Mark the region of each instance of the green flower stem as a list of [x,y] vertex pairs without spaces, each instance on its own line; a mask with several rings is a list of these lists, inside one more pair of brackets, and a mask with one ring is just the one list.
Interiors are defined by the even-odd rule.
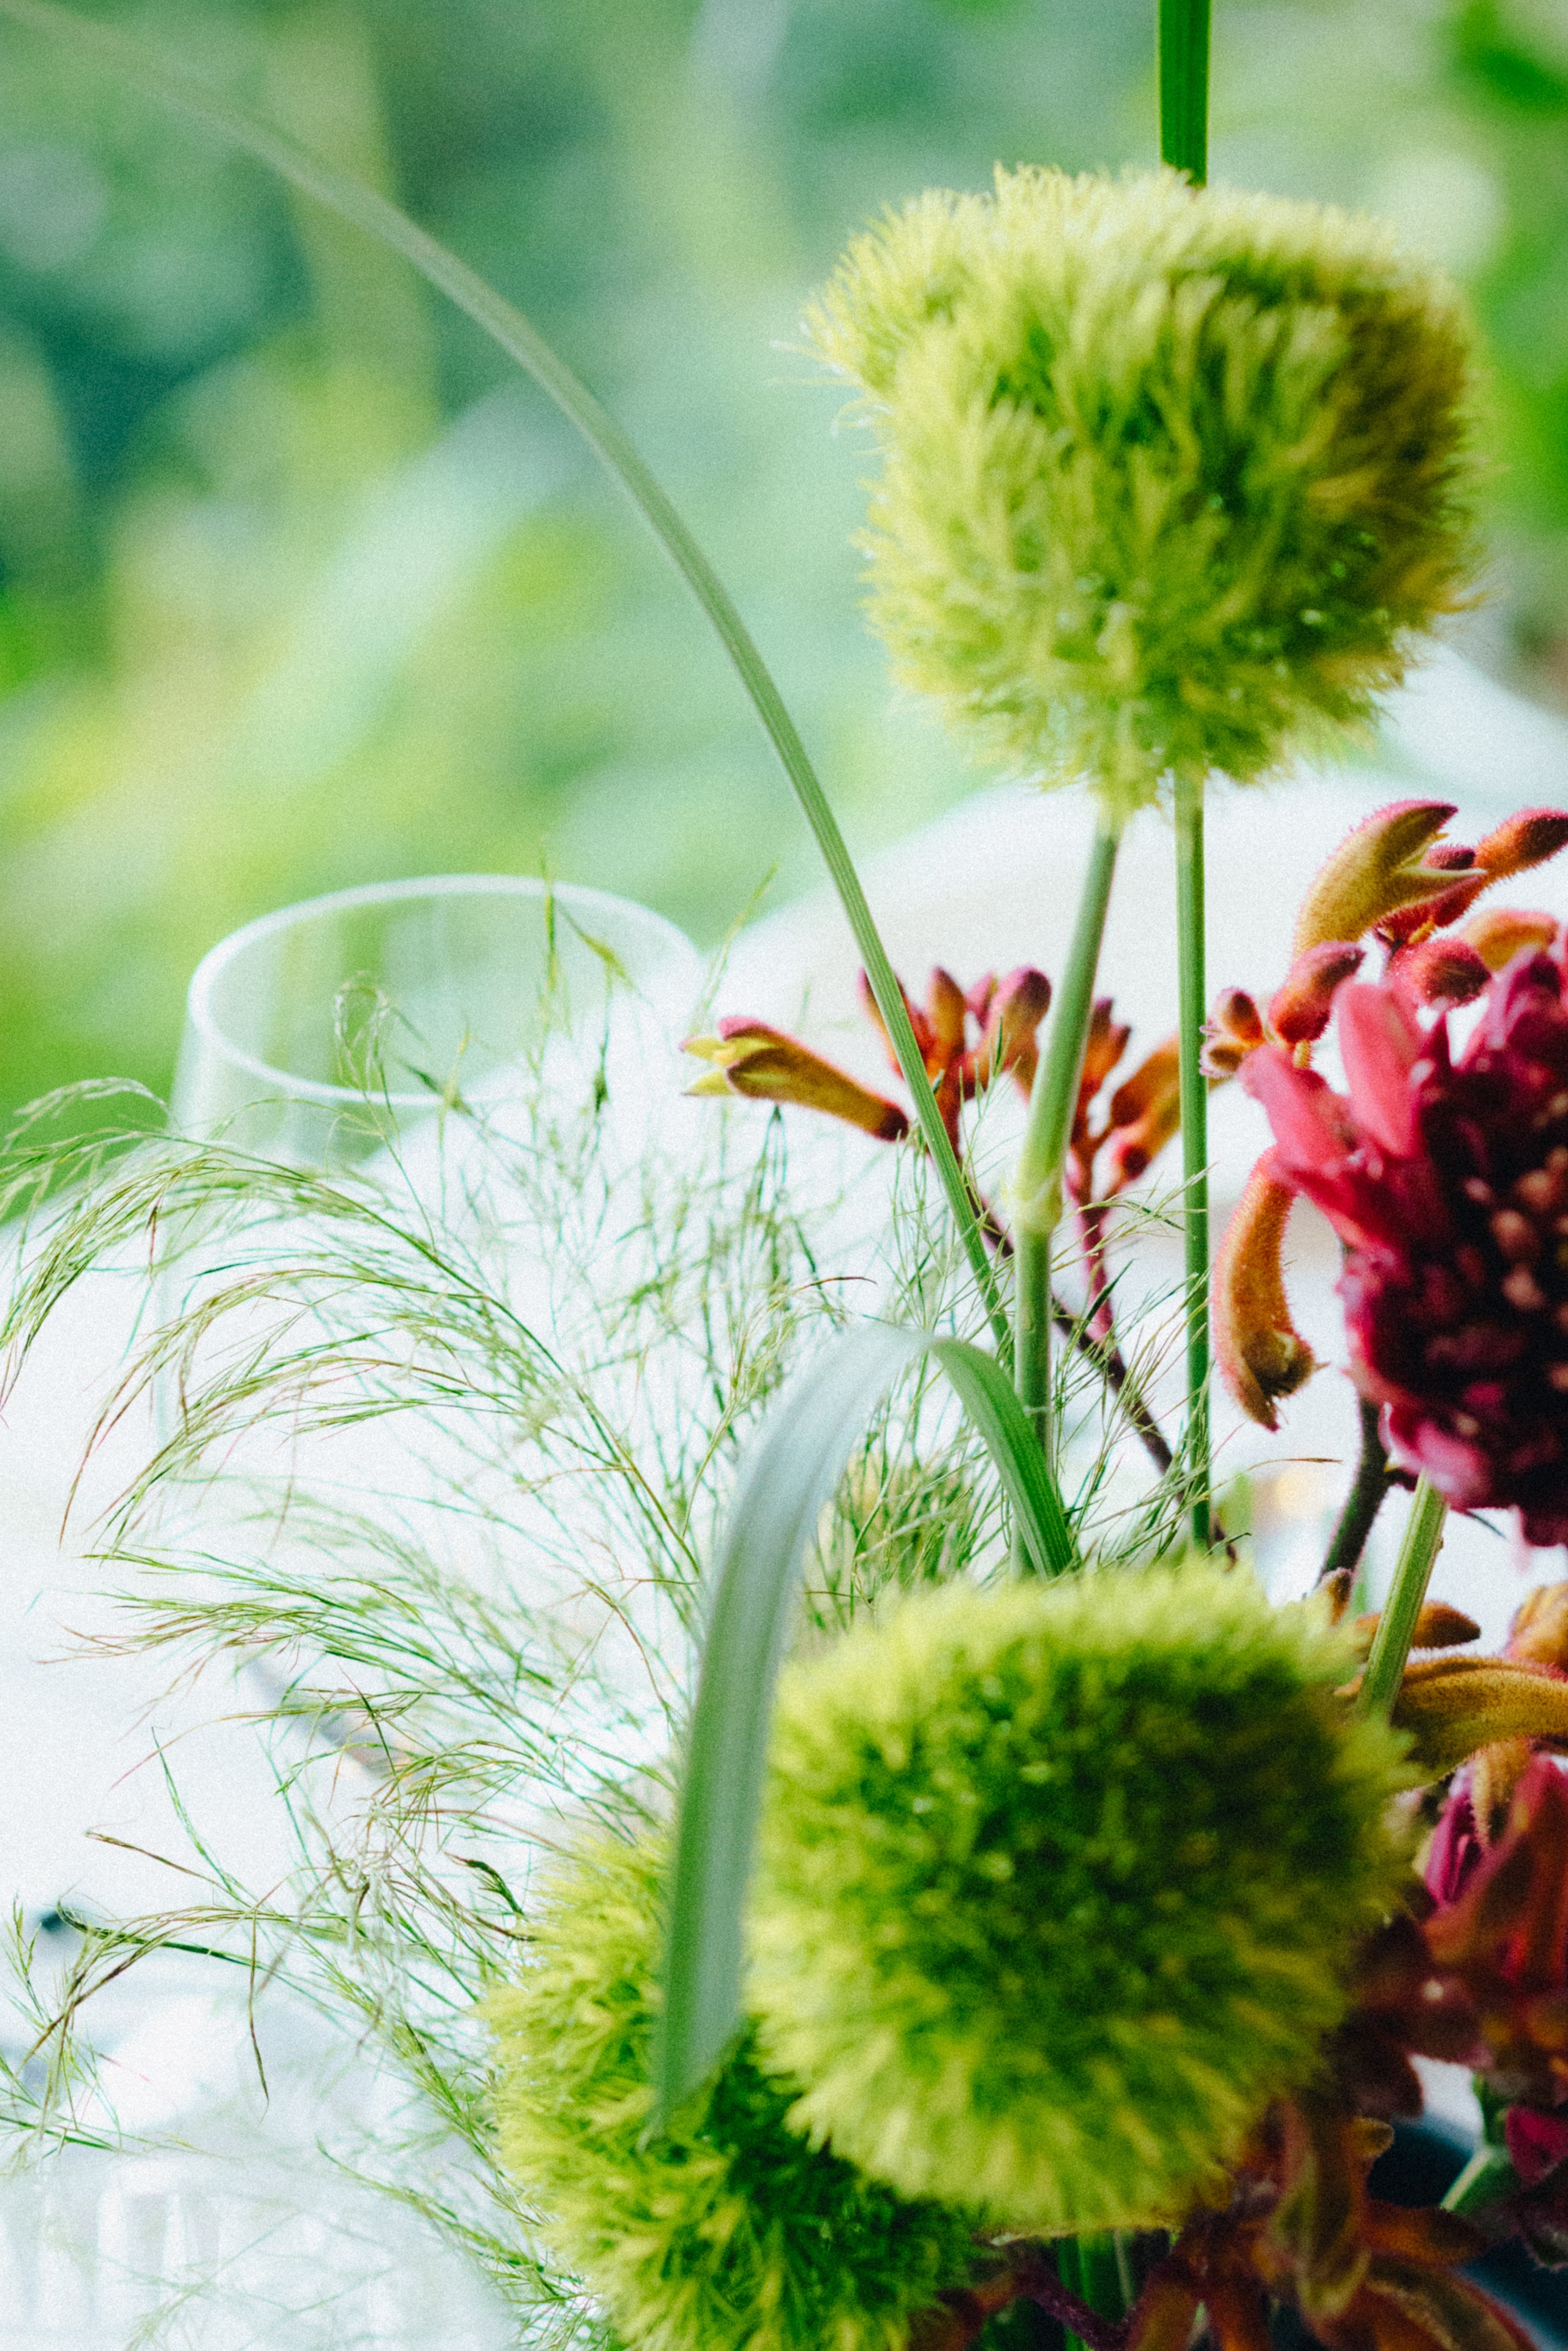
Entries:
[[1360,1698],[1362,1710],[1387,1718],[1393,1711],[1434,1562],[1441,1545],[1448,1506],[1424,1476],[1418,1484],[1390,1591],[1384,1605],[1365,1670]]
[[1201,779],[1181,778],[1176,788],[1176,822],[1178,950],[1178,1044],[1184,1193],[1187,1409],[1182,1461],[1190,1499],[1190,1528],[1193,1543],[1204,1550],[1211,1543],[1209,1388],[1209,1227],[1207,1082],[1200,1061],[1207,993],[1206,971],[1203,788]]
[[121,81],[181,111],[256,157],[288,182],[398,254],[459,308],[528,373],[568,419],[640,511],[696,599],[723,645],[783,767],[833,883],[914,1103],[920,1129],[942,1185],[999,1352],[1005,1354],[1010,1335],[997,1280],[961,1167],[946,1132],[903,999],[843,837],[781,696],[730,597],[673,504],[622,429],[527,319],[472,270],[378,193],[176,65],[114,29],[40,0],[0,0],[0,14],[94,57]]
[[1211,0],[1159,0],[1158,19],[1160,141],[1162,162],[1187,172],[1200,185],[1207,179],[1209,47]]
[[1115,2232],[1103,2231],[1078,2239],[1078,2258],[1082,2297],[1101,2315],[1115,2321],[1124,2315],[1126,2308],[1123,2259]]
[[1439,2210],[1464,2214],[1491,2202],[1519,2186],[1518,2173],[1503,2147],[1485,2142],[1479,2146],[1441,2199]]
[[[1207,1089],[1199,1061],[1207,997],[1202,778],[1177,781],[1176,805],[1179,994],[1178,1043],[1184,1193],[1187,1402],[1183,1463],[1190,1500],[1190,1531],[1194,1544],[1207,1551],[1212,1540],[1209,1394],[1209,1261]],[[1158,0],[1160,152],[1162,160],[1201,185],[1207,180],[1210,0]]]
[[1051,1450],[1049,1418],[1051,1383],[1051,1260],[1052,1235],[1061,1216],[1062,1172],[1075,1110],[1092,1005],[1094,979],[1120,840],[1120,820],[1103,809],[1092,848],[1067,961],[1056,995],[1047,1047],[1036,1072],[1023,1142],[1010,1190],[1015,1265],[1014,1379],[1020,1400],[1032,1416],[1043,1448]]

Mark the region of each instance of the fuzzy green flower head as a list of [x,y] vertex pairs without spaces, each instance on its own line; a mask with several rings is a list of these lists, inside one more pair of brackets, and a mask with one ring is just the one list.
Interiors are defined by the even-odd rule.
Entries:
[[1285,199],[1194,188],[1172,172],[1121,182],[1025,168],[998,174],[993,197],[928,193],[858,239],[805,321],[815,349],[867,394],[886,461],[872,513],[870,612],[903,677],[1019,769],[1049,783],[1085,776],[1119,813],[1155,799],[1165,777],[1220,769],[1245,782],[1297,749],[1367,721],[1377,692],[1399,681],[1416,635],[1462,600],[1474,561],[1470,336],[1456,295],[1369,219]]
[[646,2140],[664,1840],[632,1845],[599,1834],[557,1875],[523,1980],[493,1999],[486,2011],[498,2044],[499,2152],[558,2259],[585,2281],[632,2351],[904,2351],[912,2317],[969,2279],[975,2264],[975,2216],[937,2204],[908,2201],[790,2128],[785,2121],[800,2085],[768,2078],[746,2041],[665,2134]]
[[780,1693],[752,1918],[751,2001],[766,2057],[809,2085],[791,2118],[907,2194],[977,2199],[1009,2225],[1051,2233],[1164,2223],[1203,2192],[1269,2099],[1314,2071],[1321,2037],[1344,2011],[1343,1968],[1355,1939],[1385,1913],[1405,1862],[1387,1823],[1388,1798],[1408,1782],[1399,1737],[1333,1697],[1354,1662],[1313,1608],[1272,1609],[1249,1577],[1197,1563],[983,1590],[958,1584],[916,1598],[787,1675]]

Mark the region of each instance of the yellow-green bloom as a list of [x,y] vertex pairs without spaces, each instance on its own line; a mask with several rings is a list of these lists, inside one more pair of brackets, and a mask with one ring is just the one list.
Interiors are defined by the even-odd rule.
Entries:
[[885,459],[872,513],[870,612],[902,675],[1021,770],[1051,782],[1085,776],[1123,812],[1155,799],[1164,776],[1218,768],[1246,781],[1304,742],[1368,718],[1375,694],[1401,677],[1413,637],[1460,600],[1472,562],[1471,340],[1456,295],[1370,220],[1301,202],[1193,188],[1171,172],[1120,183],[1026,168],[998,174],[992,197],[930,192],[856,240],[806,320],[814,348],[865,392]]
[[497,2104],[501,2156],[557,2256],[588,2283],[632,2351],[906,2351],[911,2317],[968,2280],[975,2260],[974,2217],[936,2203],[907,2201],[786,2125],[798,2086],[768,2076],[747,2039],[665,2132],[646,2137],[664,1845],[661,1838],[632,1845],[600,1834],[560,1869],[540,1917],[524,1979],[488,2003],[499,2056]]
[[957,1584],[918,1598],[787,1674],[780,1691],[753,1912],[751,1998],[765,2056],[808,2085],[791,2118],[907,2195],[965,2195],[1017,2227],[1055,2233],[1164,2221],[1206,2188],[1270,2097],[1312,2074],[1322,2036],[1344,2012],[1343,1970],[1354,1941],[1384,1914],[1404,1863],[1385,1822],[1389,1796],[1407,1782],[1399,1736],[1333,1695],[1354,1670],[1354,1653],[1312,1610],[1271,1609],[1249,1577],[1197,1564],[982,1590]]

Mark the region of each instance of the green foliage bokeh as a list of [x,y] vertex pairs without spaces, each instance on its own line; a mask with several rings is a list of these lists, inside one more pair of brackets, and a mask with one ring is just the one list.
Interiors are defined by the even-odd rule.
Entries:
[[[567,432],[481,340],[384,257],[205,136],[7,26],[0,46],[0,1100],[110,1070],[166,1081],[192,964],[235,923],[319,889],[427,871],[551,869],[638,895],[716,938],[776,864],[780,892],[817,878],[795,810],[702,622]],[[998,160],[1117,170],[1155,157],[1148,0],[95,0],[96,7],[382,184],[528,309],[626,421],[736,589],[860,847],[908,830],[974,780],[934,729],[895,707],[855,610],[860,449],[829,431],[837,400],[796,352],[800,305],[856,227],[925,184],[984,188]],[[1568,677],[1568,43],[1544,0],[1270,0],[1217,19],[1213,160],[1219,179],[1385,211],[1470,288],[1500,374],[1496,566],[1514,648],[1545,686]]]

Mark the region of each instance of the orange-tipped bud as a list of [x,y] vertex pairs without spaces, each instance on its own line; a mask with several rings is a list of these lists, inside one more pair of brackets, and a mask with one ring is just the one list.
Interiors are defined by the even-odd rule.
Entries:
[[1281,1257],[1283,1236],[1294,1194],[1278,1176],[1276,1154],[1269,1151],[1257,1164],[1229,1223],[1214,1267],[1214,1316],[1217,1360],[1222,1378],[1238,1405],[1256,1423],[1272,1433],[1280,1426],[1274,1402],[1298,1389],[1317,1367],[1311,1350],[1293,1327],[1284,1290]]
[[1414,799],[1391,804],[1375,812],[1342,841],[1318,873],[1300,911],[1293,943],[1293,956],[1329,942],[1354,942],[1398,909],[1433,897],[1433,869],[1424,862],[1425,853],[1455,810],[1450,803]]
[[1397,956],[1395,967],[1400,982],[1421,1004],[1458,1006],[1473,1000],[1488,986],[1491,974],[1478,950],[1459,936],[1437,935]]
[[1039,970],[1026,967],[1016,969],[991,988],[980,1046],[977,1057],[977,1081],[982,1087],[1001,1072],[1011,1071],[1026,1096],[1032,1087],[1038,1059],[1037,1030],[1050,1006],[1051,996],[1051,981]]
[[1500,907],[1481,910],[1471,915],[1455,935],[1474,948],[1490,973],[1498,973],[1522,949],[1549,949],[1555,939],[1558,927],[1556,918],[1548,914]]
[[810,1108],[834,1116],[883,1141],[897,1141],[907,1135],[910,1122],[903,1108],[873,1092],[795,1040],[767,1024],[738,1016],[721,1019],[716,1035],[687,1039],[683,1049],[713,1066],[686,1091],[693,1096],[737,1096]]
[[[1424,1603],[1418,1614],[1411,1646],[1417,1649],[1450,1648],[1479,1639],[1481,1627],[1464,1613],[1443,1603],[1430,1600]],[[1381,1619],[1377,1611],[1356,1617],[1352,1629],[1357,1640],[1369,1648]]]
[[1334,991],[1358,970],[1364,958],[1364,950],[1343,940],[1323,942],[1299,954],[1269,1007],[1269,1021],[1280,1040],[1292,1046],[1317,1040],[1326,1029],[1331,1014]]
[[1174,1035],[1154,1049],[1113,1095],[1109,1108],[1110,1130],[1107,1139],[1109,1167],[1103,1196],[1112,1197],[1142,1175],[1179,1128],[1180,1117],[1178,1042]]
[[1132,1032],[1130,1025],[1118,1023],[1113,1019],[1113,1000],[1109,997],[1096,999],[1092,1007],[1080,1083],[1080,1104],[1086,1104],[1099,1092],[1128,1045]]
[[1568,811],[1547,809],[1531,809],[1516,812],[1480,841],[1475,850],[1475,862],[1493,882],[1508,878],[1550,860],[1568,843]]
[[963,1052],[965,1044],[967,1007],[963,990],[946,969],[939,967],[933,969],[927,995],[927,1012],[935,1053],[944,1068]]
[[1230,988],[1220,993],[1205,1025],[1202,1065],[1205,1075],[1220,1081],[1234,1076],[1247,1056],[1267,1041],[1267,1033],[1252,997],[1239,988]]
[[[858,976],[857,986],[862,1009],[881,1037],[889,1063],[895,1074],[902,1076],[902,1069],[866,973],[862,969]],[[925,1065],[931,1071],[935,1051],[935,1040],[930,1022],[925,1011],[914,1002],[903,982],[898,980],[899,990]]]
[[1542,1586],[1528,1593],[1512,1618],[1504,1652],[1510,1659],[1545,1666],[1568,1674],[1568,1582]]

